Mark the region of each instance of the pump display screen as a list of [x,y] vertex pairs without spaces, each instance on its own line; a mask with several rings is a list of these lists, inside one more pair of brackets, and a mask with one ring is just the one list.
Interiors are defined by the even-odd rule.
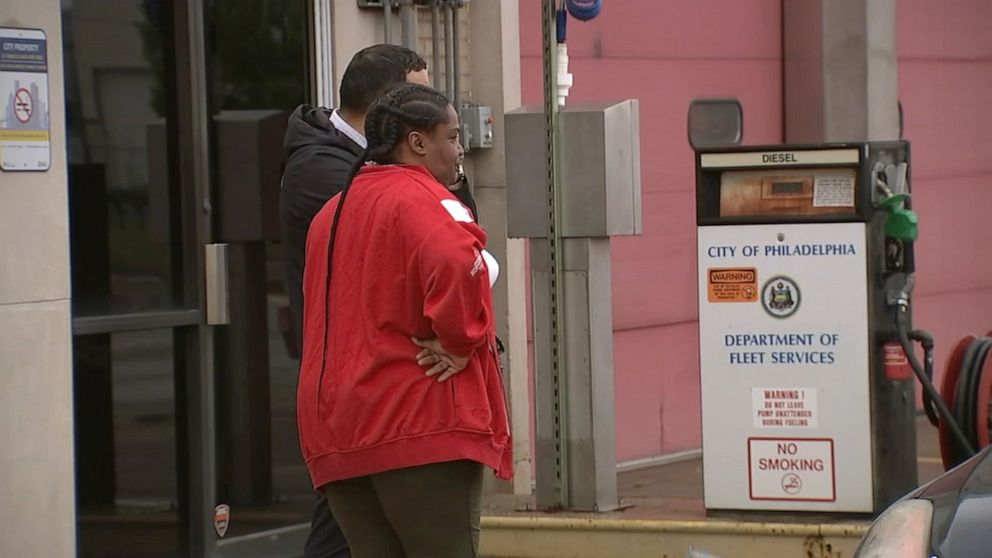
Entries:
[[810,216],[854,214],[857,182],[856,168],[837,168],[813,167],[802,169],[775,169],[729,170],[722,173],[720,179],[720,217]]
[[772,182],[771,187],[771,193],[774,195],[800,195],[804,193],[804,186],[803,182],[793,181],[795,182]]

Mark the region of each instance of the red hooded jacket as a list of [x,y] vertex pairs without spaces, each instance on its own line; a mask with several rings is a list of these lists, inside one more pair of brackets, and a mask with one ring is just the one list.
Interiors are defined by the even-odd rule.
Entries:
[[[329,294],[327,298],[328,246],[332,221],[340,196],[333,197],[314,218],[307,237],[304,277],[304,341],[298,392],[298,420],[302,451],[315,489],[329,482],[418,465],[464,459],[488,465],[503,479],[512,478],[512,449],[499,359],[496,351],[491,292],[486,266],[480,253],[486,242],[486,234],[469,216],[447,211],[442,200],[457,200],[422,167],[401,165],[365,166],[353,180],[341,214],[334,247]],[[409,338],[437,337],[452,354],[470,355],[469,366],[443,383],[425,375],[426,368],[417,364],[415,357],[420,350]]]

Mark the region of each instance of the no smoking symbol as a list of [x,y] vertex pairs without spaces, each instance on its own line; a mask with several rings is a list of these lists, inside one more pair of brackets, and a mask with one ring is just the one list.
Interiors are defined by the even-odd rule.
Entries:
[[15,91],[14,102],[14,114],[18,121],[22,123],[27,123],[31,118],[33,111],[33,105],[31,96],[28,90],[22,88]]
[[785,492],[790,495],[797,495],[802,489],[803,484],[801,478],[797,475],[793,473],[787,473],[782,479],[782,487]]

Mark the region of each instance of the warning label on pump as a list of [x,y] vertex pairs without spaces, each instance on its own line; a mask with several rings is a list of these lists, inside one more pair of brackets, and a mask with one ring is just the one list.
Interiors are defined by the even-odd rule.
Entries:
[[756,268],[710,268],[708,272],[708,302],[753,302],[758,300],[757,273]]
[[751,500],[810,501],[832,502],[836,500],[836,483],[834,465],[834,446],[833,439],[800,438],[796,439],[778,438],[748,438],[749,486]]
[[817,406],[817,390],[808,388],[752,388],[753,418],[753,427],[758,428],[797,428],[804,429],[818,427]]
[[813,207],[854,207],[855,203],[855,181],[853,177],[843,176],[817,176],[814,184],[813,201]]

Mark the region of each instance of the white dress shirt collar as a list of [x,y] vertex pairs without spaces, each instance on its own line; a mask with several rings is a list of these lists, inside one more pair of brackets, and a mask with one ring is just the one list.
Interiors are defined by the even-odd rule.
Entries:
[[367,141],[365,137],[340,116],[339,111],[334,109],[330,118],[330,121],[337,130],[344,134],[357,144],[363,149],[367,149]]

